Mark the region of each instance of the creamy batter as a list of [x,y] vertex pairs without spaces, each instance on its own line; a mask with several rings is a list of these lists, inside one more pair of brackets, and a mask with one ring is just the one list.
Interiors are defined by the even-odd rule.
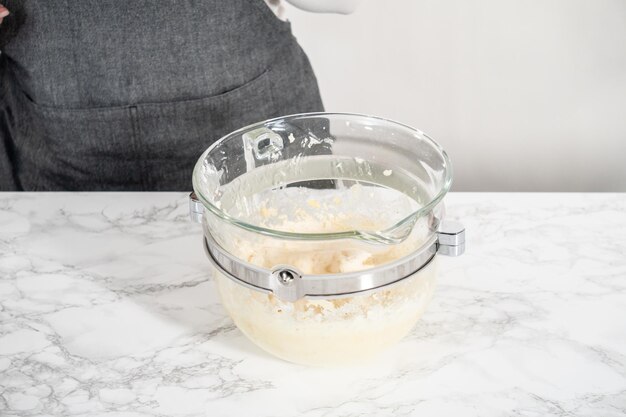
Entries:
[[[432,295],[436,276],[436,264],[433,262],[412,276],[400,282],[369,293],[348,297],[329,299],[302,299],[292,303],[283,301],[273,295],[249,289],[216,272],[216,280],[223,303],[236,324],[248,337],[265,350],[288,361],[319,366],[343,364],[362,360],[396,342],[409,332],[421,315]],[[347,190],[313,191],[309,189],[282,190],[255,197],[255,202],[246,202],[247,220],[277,230],[304,233],[325,233],[352,230],[376,231],[386,228],[400,217],[417,209],[416,203],[399,193],[380,188],[355,186]],[[304,274],[333,274],[364,270],[396,260],[411,253],[421,246],[430,235],[426,219],[419,219],[406,241],[395,245],[374,244],[351,239],[314,241],[308,240],[294,241],[265,236],[233,227],[219,230],[215,237],[228,251],[247,262],[270,269],[279,264],[293,266]],[[370,198],[378,204],[363,208],[363,194],[374,193]],[[306,199],[297,194],[307,192]]]

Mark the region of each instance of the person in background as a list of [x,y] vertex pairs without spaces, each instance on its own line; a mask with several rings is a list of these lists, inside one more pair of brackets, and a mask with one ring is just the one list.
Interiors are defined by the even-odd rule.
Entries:
[[[99,0],[5,0],[0,8],[0,191],[23,190],[191,190],[191,174],[196,160],[209,145],[230,131],[264,119],[293,113],[324,111],[314,73],[307,57],[292,34],[290,24],[284,20],[284,6],[279,0],[132,1]],[[353,11],[359,0],[288,0],[293,5],[308,11],[347,13]]]

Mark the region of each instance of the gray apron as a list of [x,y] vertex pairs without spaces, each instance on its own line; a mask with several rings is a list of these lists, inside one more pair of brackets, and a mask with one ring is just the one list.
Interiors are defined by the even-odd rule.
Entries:
[[290,24],[278,20],[262,0],[131,0],[2,0],[11,13],[0,29],[0,190],[190,190],[192,169],[198,157],[212,143],[228,132],[260,120],[287,114],[323,110],[314,75],[308,60],[291,33]]

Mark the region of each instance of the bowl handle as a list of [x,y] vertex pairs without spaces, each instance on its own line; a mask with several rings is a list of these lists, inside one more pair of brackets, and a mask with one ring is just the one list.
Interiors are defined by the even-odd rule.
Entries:
[[190,219],[194,222],[198,223],[202,223],[202,219],[204,211],[204,206],[196,196],[195,192],[191,192],[189,196],[189,211]]
[[463,254],[465,250],[465,228],[461,223],[453,221],[449,221],[442,221],[438,231],[438,253],[442,255],[451,256],[459,256]]

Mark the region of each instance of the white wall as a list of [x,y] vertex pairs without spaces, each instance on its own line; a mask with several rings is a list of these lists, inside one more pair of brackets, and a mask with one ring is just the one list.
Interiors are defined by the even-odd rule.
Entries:
[[626,191],[626,0],[364,0],[357,12],[349,16],[312,14],[289,8],[288,13],[295,34],[313,62],[327,111],[347,111],[373,114],[395,119],[419,128],[441,143],[451,156],[455,169],[455,190]]

